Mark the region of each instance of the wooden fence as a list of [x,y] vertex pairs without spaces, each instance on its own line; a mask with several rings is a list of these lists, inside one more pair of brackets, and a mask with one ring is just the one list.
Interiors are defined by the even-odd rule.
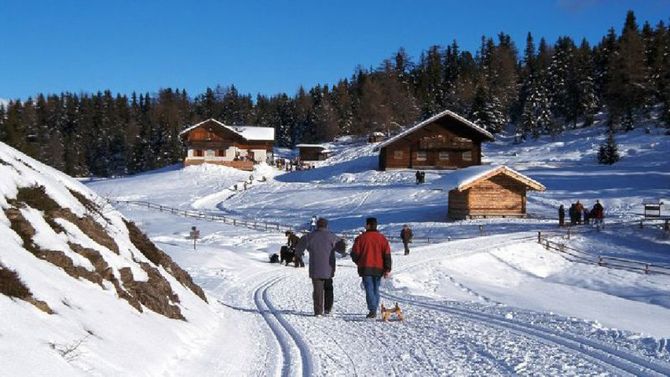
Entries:
[[670,275],[670,265],[647,262],[638,260],[607,256],[603,255],[594,255],[567,245],[563,242],[556,241],[555,239],[563,239],[563,235],[558,235],[555,233],[546,233],[538,232],[537,241],[548,250],[556,252],[565,258],[571,261],[589,264],[595,264],[602,267],[641,272],[647,274],[659,274]]

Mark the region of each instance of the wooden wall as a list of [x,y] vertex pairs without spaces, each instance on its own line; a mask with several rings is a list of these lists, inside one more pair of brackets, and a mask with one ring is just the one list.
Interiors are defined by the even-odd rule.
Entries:
[[299,147],[299,155],[301,160],[304,161],[317,161],[322,159],[321,156],[321,152],[324,148],[303,147]]
[[[460,132],[446,127],[444,123],[436,122],[425,126],[380,150],[379,165],[379,170],[408,168],[419,169],[456,169],[481,164],[481,139],[469,133]],[[470,152],[471,160],[464,159],[463,152]],[[417,152],[423,152],[426,160],[420,160]],[[447,160],[440,159],[440,152],[449,156]],[[401,156],[395,152],[402,152]]]
[[449,210],[448,217],[452,219],[460,219],[482,217],[524,217],[526,213],[526,196],[527,186],[504,174],[499,174],[495,176],[477,183],[469,189],[462,192],[455,190],[450,191],[449,196]]

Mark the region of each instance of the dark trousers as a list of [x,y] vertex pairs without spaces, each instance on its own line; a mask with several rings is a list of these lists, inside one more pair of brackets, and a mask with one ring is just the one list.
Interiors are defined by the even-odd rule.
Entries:
[[325,312],[330,312],[332,309],[334,299],[333,290],[333,284],[332,279],[312,279],[313,287],[313,292],[314,314],[319,315],[323,314],[325,309]]
[[405,255],[409,254],[410,250],[409,249],[409,242],[403,241],[404,249],[404,253]]
[[380,299],[379,286],[380,288],[381,277],[375,276],[363,276],[362,280],[366,293],[366,300],[368,311],[376,313],[379,306]]

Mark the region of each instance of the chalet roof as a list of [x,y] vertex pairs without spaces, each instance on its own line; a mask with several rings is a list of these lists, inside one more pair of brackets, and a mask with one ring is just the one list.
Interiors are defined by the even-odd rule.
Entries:
[[218,126],[224,128],[237,134],[246,140],[255,141],[274,141],[274,136],[275,132],[274,128],[270,127],[240,126],[235,125],[231,126],[225,124],[215,119],[211,118],[187,128],[180,132],[179,136],[184,135],[196,128],[208,122],[212,122]]
[[494,140],[494,136],[489,132],[461,116],[449,110],[446,110],[429,118],[411,127],[387,140],[376,147],[375,150],[383,148],[427,125],[432,123],[437,120],[446,116],[454,118],[462,124],[480,134],[491,141]]
[[544,185],[504,165],[497,166],[487,165],[478,165],[456,170],[444,175],[443,177],[430,183],[434,185],[445,186],[449,190],[455,189],[459,191],[463,191],[470,188],[480,181],[490,178],[499,174],[504,174],[524,184],[530,189],[538,191],[543,191],[546,189]]
[[295,147],[300,148],[319,148],[323,149],[327,148],[323,145],[317,144],[308,144],[303,143],[295,145]]

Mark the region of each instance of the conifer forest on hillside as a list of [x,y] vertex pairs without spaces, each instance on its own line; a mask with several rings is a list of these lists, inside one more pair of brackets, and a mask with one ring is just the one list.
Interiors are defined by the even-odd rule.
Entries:
[[585,40],[577,41],[565,36],[552,43],[528,33],[524,47],[518,46],[503,31],[494,37],[483,37],[477,52],[462,51],[455,40],[445,47],[437,45],[429,47],[414,61],[402,48],[374,68],[357,67],[352,76],[331,85],[317,85],[311,88],[299,88],[295,94],[251,95],[239,93],[234,85],[214,87],[194,96],[182,89],[164,88],[155,93],[114,94],[110,92],[43,94],[23,100],[13,100],[0,108],[0,140],[70,175],[77,176],[110,176],[136,173],[176,163],[183,158],[183,146],[177,134],[187,126],[211,117],[229,124],[275,127],[277,146],[289,147],[301,142],[323,142],[342,135],[365,135],[373,131],[392,133],[445,109],[461,114],[495,134],[512,126],[521,140],[546,135],[557,135],[569,128],[588,126],[599,111],[608,113],[608,145],[601,146],[600,160],[604,163],[616,163],[616,134],[630,130],[641,121],[657,117],[670,130],[670,33],[665,22],[639,24],[633,12],[629,10],[620,33],[612,27],[594,47]]

